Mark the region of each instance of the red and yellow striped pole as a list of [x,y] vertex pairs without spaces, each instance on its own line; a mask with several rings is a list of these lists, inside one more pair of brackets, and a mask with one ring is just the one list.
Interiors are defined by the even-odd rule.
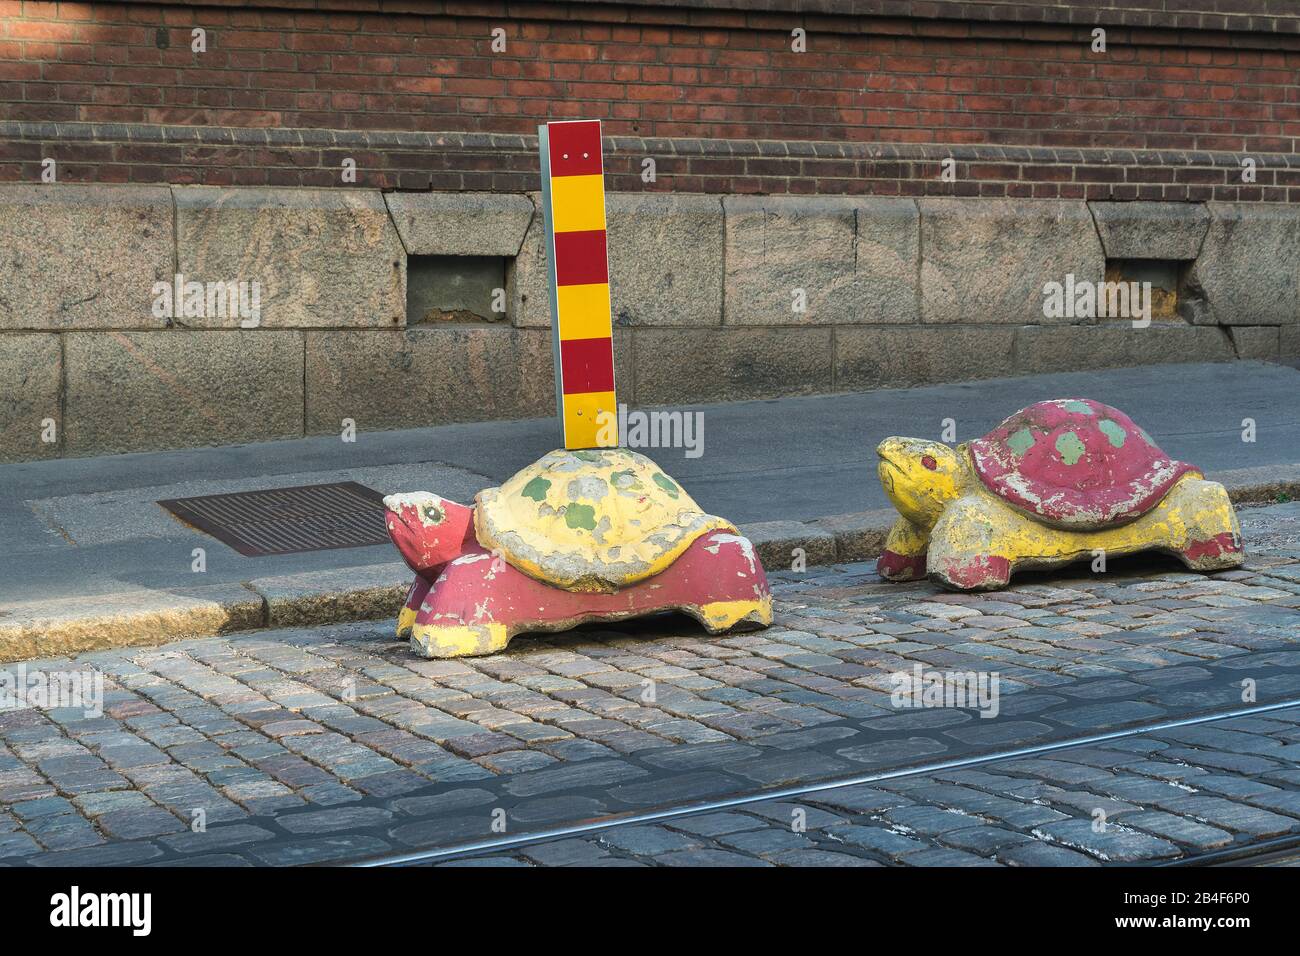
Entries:
[[600,120],[585,120],[547,123],[539,128],[543,200],[548,250],[555,358],[557,407],[563,430],[565,448],[617,447],[619,441],[615,390]]

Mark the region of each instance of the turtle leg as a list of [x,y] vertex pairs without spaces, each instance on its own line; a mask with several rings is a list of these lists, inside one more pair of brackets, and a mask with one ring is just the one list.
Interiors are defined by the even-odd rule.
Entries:
[[930,533],[905,517],[899,516],[889,533],[884,550],[877,561],[877,573],[886,580],[898,582],[918,580],[926,576],[926,555],[930,539]]
[[494,570],[492,556],[479,551],[455,559],[444,567],[436,583],[429,588],[411,628],[410,635],[412,650],[424,657],[443,658],[489,654],[504,650],[512,636],[512,629],[498,617],[502,610],[503,582],[507,592],[509,587]]
[[927,560],[928,577],[937,584],[951,590],[993,590],[1008,586],[1014,565],[1014,557],[1005,545],[1014,530],[1024,519],[1006,506],[986,495],[975,491],[949,504],[932,531]]
[[409,589],[405,603],[397,616],[396,637],[400,640],[409,639],[422,604],[430,589],[433,581],[418,573]]
[[996,590],[1006,587],[1010,582],[1012,566],[1008,558],[997,555],[971,555],[963,559],[949,560],[931,568],[929,576],[934,582],[950,590],[971,591]]
[[491,654],[505,649],[509,642],[509,634],[504,625],[496,623],[478,624],[461,624],[437,622],[428,624],[417,624],[412,628],[411,648],[422,656],[435,659]]
[[773,620],[772,599],[764,571],[749,540],[736,534],[715,532],[701,537],[670,567],[656,576],[633,587],[633,593],[650,586],[658,595],[652,600],[673,606],[698,620],[710,634],[721,633],[739,625],[751,629],[768,627]]
[[698,613],[693,615],[702,623],[709,634],[717,634],[729,630],[742,622],[764,628],[772,623],[772,605],[770,593],[760,598],[711,602],[699,606]]
[[1187,567],[1199,571],[1212,571],[1238,567],[1244,563],[1245,555],[1238,521],[1226,490],[1221,483],[1195,478],[1184,478],[1158,506],[1169,511],[1168,524],[1183,531],[1173,549]]

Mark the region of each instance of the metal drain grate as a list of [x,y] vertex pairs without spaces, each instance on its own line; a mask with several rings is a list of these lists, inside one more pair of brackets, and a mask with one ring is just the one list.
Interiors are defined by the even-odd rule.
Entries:
[[184,522],[220,540],[245,556],[262,556],[375,545],[389,542],[381,493],[355,482],[342,482],[165,500],[157,502]]

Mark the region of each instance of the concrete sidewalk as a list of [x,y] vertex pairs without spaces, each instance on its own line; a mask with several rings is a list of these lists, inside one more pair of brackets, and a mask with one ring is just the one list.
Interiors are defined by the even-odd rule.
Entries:
[[[179,523],[155,503],[158,499],[345,480],[356,480],[383,492],[429,490],[466,502],[480,488],[498,483],[557,444],[556,423],[550,418],[359,434],[355,444],[329,438],[85,459],[67,459],[0,466],[0,659],[16,659],[275,625],[298,625],[394,614],[410,576],[387,545],[250,559]],[[874,475],[874,445],[890,433],[939,438],[946,418],[955,420],[958,442],[978,437],[1011,412],[1040,399],[1067,396],[1097,397],[1130,413],[1173,456],[1194,462],[1231,487],[1238,501],[1263,501],[1300,492],[1300,371],[1282,366],[1240,361],[1229,364],[1170,366],[1005,379],[923,388],[703,406],[703,456],[688,459],[682,449],[645,449],[707,509],[741,523],[769,562],[786,564],[791,547],[805,547],[810,563],[860,559],[876,554],[892,516]],[[191,571],[192,550],[206,549],[206,572]],[[1256,442],[1242,441],[1243,419],[1255,420]]]

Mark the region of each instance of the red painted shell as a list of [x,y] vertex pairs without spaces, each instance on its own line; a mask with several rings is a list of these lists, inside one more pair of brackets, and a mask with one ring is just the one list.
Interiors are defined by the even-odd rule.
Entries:
[[966,448],[973,468],[986,487],[1016,508],[1051,525],[1078,530],[1093,530],[1128,523],[1154,507],[1184,474],[1196,470],[1192,465],[1171,459],[1122,411],[1095,401],[1083,399],[1061,399],[1039,402],[1011,416],[982,439],[970,442]]

